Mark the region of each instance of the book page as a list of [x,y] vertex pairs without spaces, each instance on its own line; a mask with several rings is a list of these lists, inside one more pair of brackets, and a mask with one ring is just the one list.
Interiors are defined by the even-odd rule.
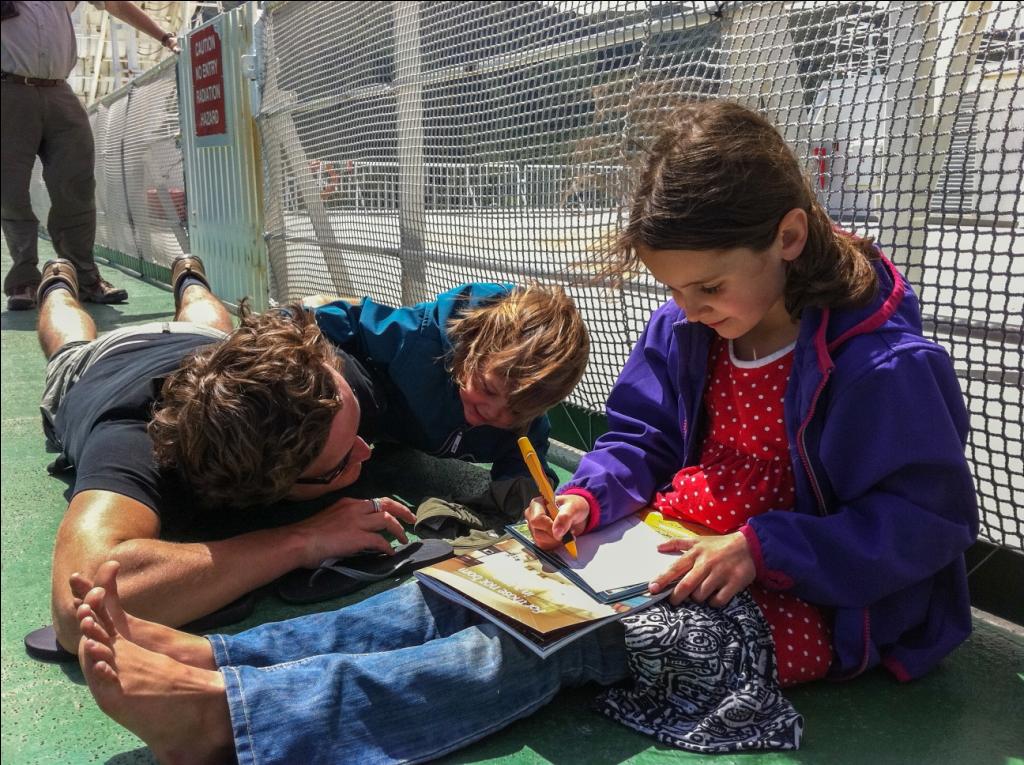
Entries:
[[658,511],[643,511],[576,539],[578,557],[574,560],[563,547],[554,552],[565,566],[571,570],[597,593],[619,590],[638,584],[645,584],[668,569],[678,557],[680,553],[664,553],[657,550],[658,545],[670,538],[695,537],[712,532],[702,527],[666,519]]

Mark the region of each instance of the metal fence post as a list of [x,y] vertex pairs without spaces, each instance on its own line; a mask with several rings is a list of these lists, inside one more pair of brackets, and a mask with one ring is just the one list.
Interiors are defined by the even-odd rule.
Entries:
[[885,201],[881,216],[880,229],[887,245],[895,251],[905,247],[905,254],[899,258],[907,280],[914,285],[920,285],[923,277],[928,203],[931,176],[928,172],[935,146],[935,123],[929,106],[938,38],[939,9],[935,3],[896,4],[889,12],[890,27],[893,31],[890,65],[885,75],[886,96],[891,108],[891,118],[885,134],[889,139],[882,197]]
[[402,273],[401,282],[402,303],[407,304],[417,303],[426,296],[425,284],[426,276],[423,236],[425,219],[423,145],[423,101],[422,96],[420,38],[420,3],[397,0],[392,3],[394,17],[396,73],[395,84],[397,121],[400,251]]

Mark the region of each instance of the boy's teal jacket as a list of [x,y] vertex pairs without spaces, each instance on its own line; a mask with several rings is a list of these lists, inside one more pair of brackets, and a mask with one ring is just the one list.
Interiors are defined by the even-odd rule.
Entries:
[[[437,296],[435,300],[397,309],[366,298],[357,306],[341,300],[315,310],[316,321],[325,336],[364,364],[384,394],[385,404],[378,421],[378,438],[395,441],[440,457],[455,457],[466,461],[492,463],[491,475],[494,480],[529,475],[516,444],[519,433],[486,426],[472,427],[466,422],[457,386],[447,368],[452,348],[447,331],[448,322],[467,310],[508,294],[512,284],[474,283],[461,285]],[[532,423],[527,433],[545,467],[551,429],[547,416],[539,417]]]
[[[882,663],[902,681],[924,674],[971,633],[971,616],[963,552],[974,542],[978,529],[976,491],[964,452],[969,419],[953,365],[945,349],[923,336],[917,298],[889,260],[876,261],[880,290],[873,303],[861,309],[804,310],[783,411],[796,483],[796,506],[755,516],[742,528],[757,568],[757,580],[770,588],[789,591],[831,613],[835,656],[831,674],[843,678]],[[692,322],[670,301],[656,310],[637,342],[607,402],[609,429],[560,492],[586,496],[591,506],[590,528],[605,524],[645,506],[682,466],[696,464],[700,450],[708,350],[713,330]]]

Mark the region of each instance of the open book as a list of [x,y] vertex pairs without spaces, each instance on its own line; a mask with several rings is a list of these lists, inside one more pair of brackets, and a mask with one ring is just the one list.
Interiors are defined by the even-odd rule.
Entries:
[[524,523],[510,528],[515,537],[419,570],[414,574],[421,584],[486,617],[543,658],[604,623],[619,619],[668,595],[669,588],[655,596],[645,591],[649,580],[669,567],[675,555],[657,552],[657,545],[669,537],[696,536],[709,531],[663,519],[659,513],[649,511],[619,521],[609,527],[577,538],[578,559],[542,551],[534,546]]
[[544,551],[534,547],[526,522],[506,527],[509,531],[525,543],[546,561],[599,602],[609,603],[646,592],[648,583],[671,566],[678,553],[661,553],[656,547],[668,538],[691,537],[714,533],[704,527],[664,518],[659,511],[646,510],[620,520],[576,539],[577,557],[573,558],[562,546],[554,551]]

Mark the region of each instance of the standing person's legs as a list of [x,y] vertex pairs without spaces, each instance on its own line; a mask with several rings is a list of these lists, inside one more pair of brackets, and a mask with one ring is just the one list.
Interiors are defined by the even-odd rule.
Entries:
[[55,249],[60,256],[74,263],[78,273],[82,299],[89,302],[116,303],[127,299],[126,291],[114,287],[100,277],[93,255],[96,228],[94,140],[88,116],[70,87],[65,83],[55,87],[43,89],[44,107],[43,133],[40,154],[44,169],[43,174],[51,200],[48,227]]
[[1,204],[0,223],[14,262],[4,281],[4,291],[8,298],[8,308],[12,310],[27,310],[35,306],[35,290],[40,280],[37,251],[38,221],[32,210],[30,192],[31,174],[42,136],[42,106],[38,88],[26,85],[5,81],[0,86],[0,126],[3,138],[0,142],[0,173],[3,179],[0,189]]

